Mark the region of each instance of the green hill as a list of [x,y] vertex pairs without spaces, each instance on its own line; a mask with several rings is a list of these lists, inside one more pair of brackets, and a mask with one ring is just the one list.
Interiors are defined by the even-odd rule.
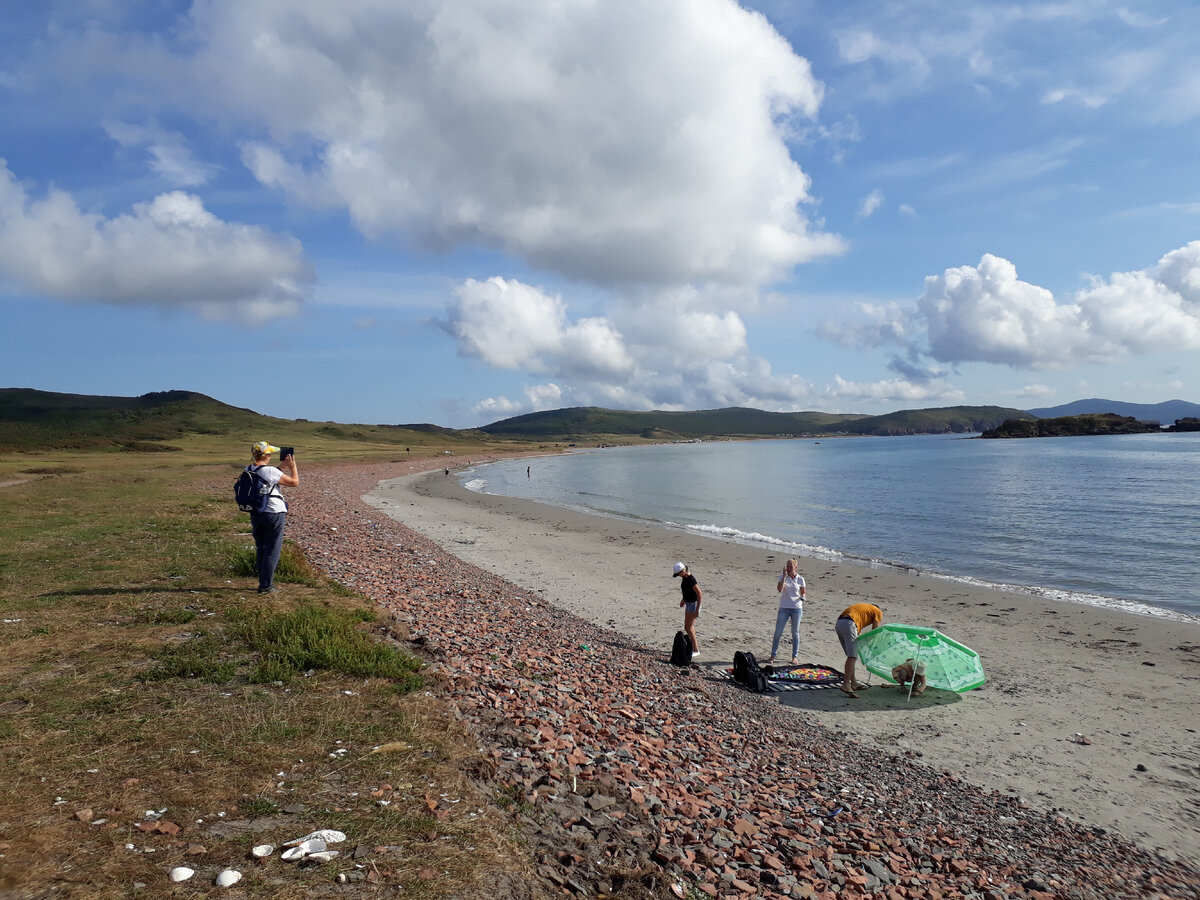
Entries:
[[370,425],[283,419],[261,415],[249,409],[231,406],[199,393],[174,390],[127,397],[80,395],[11,388],[0,390],[0,451],[70,450],[169,451],[180,449],[179,443],[209,437],[215,444],[266,438],[279,445],[291,445],[329,457],[352,445],[356,452],[411,446],[443,449],[514,442],[544,441],[600,443],[617,440],[647,440],[652,441],[850,435],[891,435],[977,432],[998,426],[1007,419],[1031,418],[1020,410],[991,407],[959,407],[903,411],[877,416],[815,412],[771,412],[739,407],[715,410],[638,412],[582,407],[534,413],[504,420],[477,429],[457,430],[428,424]]
[[339,444],[354,443],[356,452],[373,446],[379,449],[495,443],[494,439],[476,430],[453,430],[430,425],[397,426],[345,424],[284,419],[260,415],[252,410],[231,406],[199,393],[184,391],[153,392],[136,397],[93,396],[13,388],[0,389],[0,451],[70,450],[177,451],[177,442],[203,437],[247,442],[257,438],[310,450],[320,448],[323,456],[337,455]]
[[883,416],[813,412],[770,412],[738,407],[715,410],[675,412],[669,411],[638,412],[609,410],[595,407],[577,407],[529,414],[499,421],[478,429],[492,435],[514,438],[567,441],[606,438],[636,438],[662,440],[796,436],[869,435],[891,435],[976,432],[995,427],[1007,419],[1033,418],[1021,410],[996,407],[955,407],[894,412]]

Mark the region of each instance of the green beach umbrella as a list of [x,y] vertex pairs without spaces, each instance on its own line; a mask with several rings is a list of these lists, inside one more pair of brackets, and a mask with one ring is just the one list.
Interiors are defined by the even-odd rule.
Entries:
[[917,663],[924,663],[927,686],[962,693],[984,685],[985,677],[980,657],[974,650],[950,638],[934,628],[894,623],[888,623],[860,634],[857,640],[859,658],[868,670],[892,682],[891,669],[911,658]]

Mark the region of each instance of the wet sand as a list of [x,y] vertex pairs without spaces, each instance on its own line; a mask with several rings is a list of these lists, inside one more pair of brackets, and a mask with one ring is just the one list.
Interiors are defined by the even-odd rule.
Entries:
[[[983,787],[1011,793],[1029,802],[1195,861],[1200,841],[1200,624],[1163,620],[978,587],[902,571],[801,557],[798,565],[808,584],[798,655],[802,661],[845,667],[832,625],[846,605],[866,600],[883,608],[885,621],[935,626],[981,653],[989,679],[983,688],[961,695],[932,690],[910,701],[876,677],[856,701],[833,689],[773,694],[797,714],[797,728],[809,720],[882,748],[908,750]],[[763,661],[768,656],[778,599],[774,586],[785,559],[771,550],[468,491],[439,471],[382,482],[365,500],[375,507],[432,539],[456,556],[538,594],[554,605],[669,654],[670,641],[682,622],[677,581],[671,578],[671,563],[681,559],[690,566],[706,596],[698,628],[704,665],[729,665],[735,650],[751,650]],[[791,654],[787,634],[779,658]],[[1075,743],[1076,732],[1091,743]]]

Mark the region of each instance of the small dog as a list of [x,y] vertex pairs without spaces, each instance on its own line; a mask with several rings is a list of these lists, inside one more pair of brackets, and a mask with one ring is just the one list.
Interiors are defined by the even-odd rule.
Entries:
[[892,667],[891,674],[893,679],[901,689],[905,689],[909,681],[913,682],[912,695],[919,696],[923,694],[926,686],[926,679],[923,672],[919,673],[915,671],[913,658],[909,658],[903,664]]

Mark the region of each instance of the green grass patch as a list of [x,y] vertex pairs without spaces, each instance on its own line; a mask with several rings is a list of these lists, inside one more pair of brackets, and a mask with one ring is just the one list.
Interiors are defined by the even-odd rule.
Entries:
[[260,654],[260,660],[249,678],[254,683],[286,681],[309,670],[327,670],[350,676],[394,679],[402,690],[411,690],[422,685],[420,661],[392,647],[371,640],[355,627],[363,620],[359,615],[310,604],[284,612],[270,612],[259,609],[236,615],[238,637]]
[[[223,439],[182,438],[189,450],[148,459],[145,454],[36,452],[0,455],[0,609],[11,622],[0,630],[0,748],[8,776],[0,779],[0,823],[23,823],[0,868],[0,895],[41,896],[63,891],[95,900],[125,900],[139,881],[155,897],[170,889],[163,873],[174,864],[196,864],[183,848],[202,843],[213,859],[243,859],[252,843],[279,842],[298,835],[296,814],[283,811],[298,803],[366,846],[404,846],[404,855],[371,857],[380,883],[347,893],[361,897],[400,890],[427,899],[477,895],[494,870],[523,871],[522,858],[509,842],[508,821],[470,781],[479,768],[478,751],[437,691],[411,690],[423,683],[419,661],[400,651],[368,600],[310,567],[298,545],[286,541],[276,595],[254,594],[253,553],[245,516],[233,503],[231,485],[253,434],[232,447]],[[329,886],[333,871],[290,869],[287,881],[246,877],[237,889],[249,900],[305,900]],[[184,830],[178,836],[127,831],[150,808],[161,809]],[[223,833],[211,826],[237,819],[280,820],[263,834]],[[433,793],[472,799],[453,808],[447,818],[430,816],[425,797]],[[86,807],[115,825],[88,828],[75,814]],[[151,853],[111,852],[131,839]],[[423,884],[415,874],[431,867],[442,875]],[[329,452],[344,459],[344,445]]]
[[[279,561],[273,578],[277,582],[315,586],[320,580],[320,576],[308,562],[299,548],[292,541],[284,540]],[[257,578],[256,551],[254,545],[235,548],[230,555],[228,571],[236,577]]]
[[237,674],[238,662],[224,657],[227,651],[227,643],[221,636],[201,632],[184,642],[162,648],[155,655],[155,663],[142,675],[146,681],[160,681],[172,678],[196,679],[213,684],[226,684]]

